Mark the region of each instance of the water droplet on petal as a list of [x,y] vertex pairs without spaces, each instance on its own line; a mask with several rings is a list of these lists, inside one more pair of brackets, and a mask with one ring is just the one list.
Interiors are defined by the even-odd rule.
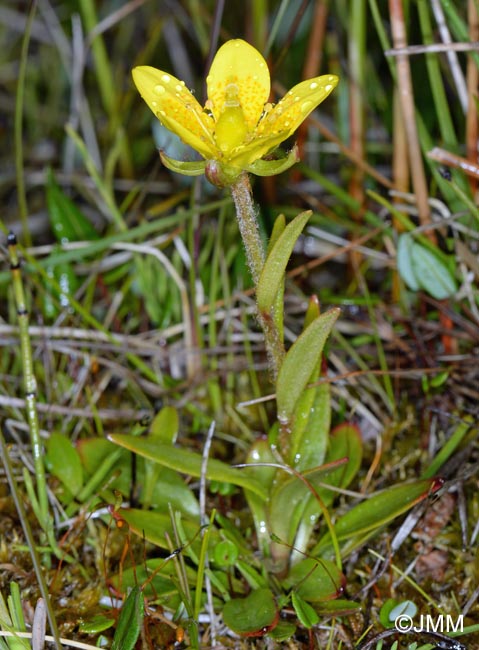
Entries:
[[302,113],[306,113],[310,110],[313,105],[313,102],[308,100],[304,102],[303,102],[301,106],[301,111]]
[[175,90],[179,92],[182,90],[182,86],[179,84],[178,83],[175,87]]
[[325,90],[328,92],[332,89],[332,85],[330,84],[329,84],[325,86]]
[[165,83],[169,83],[171,81],[171,77],[167,74],[163,74],[161,78]]
[[313,90],[317,88],[318,86],[317,82],[312,82],[310,85],[310,89]]
[[160,84],[156,85],[155,84],[154,91],[155,93],[159,95],[165,93],[165,87]]
[[153,107],[156,107],[157,106],[157,102],[156,101],[152,101],[151,103]]

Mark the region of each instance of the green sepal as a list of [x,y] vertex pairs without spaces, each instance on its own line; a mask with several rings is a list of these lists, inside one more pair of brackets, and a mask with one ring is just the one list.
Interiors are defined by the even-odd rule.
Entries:
[[259,176],[270,176],[279,174],[287,170],[300,160],[299,156],[298,147],[295,145],[286,157],[278,160],[267,160],[259,159],[250,164],[245,166],[245,170]]
[[164,166],[168,168],[171,171],[188,176],[199,176],[205,173],[206,161],[178,161],[169,157],[162,151],[160,151],[160,158]]

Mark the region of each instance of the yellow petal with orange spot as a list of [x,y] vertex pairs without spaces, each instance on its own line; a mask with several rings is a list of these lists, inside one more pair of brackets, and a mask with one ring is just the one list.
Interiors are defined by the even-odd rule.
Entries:
[[259,52],[252,46],[240,39],[235,39],[227,42],[219,49],[213,61],[207,80],[207,86],[209,105],[216,121],[235,96],[243,111],[245,123],[248,131],[252,131],[256,126],[262,114],[264,105],[268,100],[270,92],[270,76],[266,62]]
[[258,133],[267,136],[276,136],[278,144],[290,136],[300,125],[304,120],[332,91],[336,86],[339,80],[336,75],[324,75],[301,82],[294,87],[275,105],[273,109],[264,116],[258,127]]
[[206,159],[218,157],[218,153],[214,139],[214,121],[205,111],[186,87],[184,82],[165,72],[149,66],[139,66],[132,70],[133,80],[142,97],[155,115],[165,127],[178,135],[184,142],[192,147]]

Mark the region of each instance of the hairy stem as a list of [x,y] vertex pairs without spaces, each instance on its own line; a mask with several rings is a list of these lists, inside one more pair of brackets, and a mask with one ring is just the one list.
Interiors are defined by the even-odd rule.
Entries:
[[[253,201],[249,179],[247,173],[242,173],[230,188],[236,208],[236,213],[240,231],[246,253],[248,263],[255,287],[257,288],[265,260],[265,254],[263,244],[260,237],[256,210]],[[280,367],[284,356],[284,346],[279,332],[274,320],[272,313],[264,313],[258,312],[258,318],[264,333],[269,365],[273,378],[276,379]]]

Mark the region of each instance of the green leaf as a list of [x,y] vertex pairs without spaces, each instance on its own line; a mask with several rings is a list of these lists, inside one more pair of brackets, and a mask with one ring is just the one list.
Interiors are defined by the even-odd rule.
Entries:
[[335,599],[341,594],[345,586],[345,577],[333,562],[326,560],[317,560],[313,558],[306,558],[292,567],[285,582],[285,586],[292,589],[303,599],[309,602],[315,602]]
[[[256,530],[258,547],[263,554],[267,554],[270,542],[270,531],[268,523],[269,519],[269,503],[251,491],[246,490],[245,493],[249,508],[253,516]],[[276,463],[277,461],[267,440],[263,439],[258,439],[253,444],[246,459],[246,463]],[[257,480],[263,485],[265,492],[269,495],[277,472],[277,468],[260,466],[250,470]]]
[[[364,538],[368,537],[376,530],[399,516],[424,499],[439,488],[441,484],[436,480],[420,480],[409,483],[397,485],[372,495],[366,500],[354,507],[337,521],[334,528],[338,541],[343,542],[360,537]],[[321,540],[314,548],[312,552],[313,555],[323,554],[331,549],[331,537],[328,531]],[[344,547],[349,550],[349,546]]]
[[173,407],[169,406],[165,406],[157,413],[152,422],[149,431],[150,435],[156,437],[159,442],[174,444],[178,435],[179,423],[178,411]]
[[[291,446],[290,463],[300,472],[323,464],[325,459],[329,436],[331,420],[331,391],[329,383],[324,383],[311,388],[306,388],[300,397],[295,410],[293,428],[291,438]],[[309,399],[312,395],[313,399],[309,404]]]
[[[146,458],[154,461],[164,466],[190,476],[200,477],[203,460],[201,455],[185,449],[174,447],[168,444],[161,443],[151,436],[141,437],[125,434],[115,434],[107,436],[109,440]],[[268,494],[260,482],[243,470],[233,468],[217,459],[209,459],[206,471],[206,477],[211,480],[230,482],[238,486],[246,488],[254,492],[263,499],[267,499]]]
[[[277,330],[280,341],[283,342],[284,338],[284,301],[285,275],[284,273],[277,291],[275,301],[272,308],[272,317]],[[286,226],[285,216],[281,213],[276,219],[273,227],[269,243],[268,242],[267,257],[284,231]]]
[[289,640],[293,636],[296,631],[296,624],[292,623],[282,620],[281,619],[276,627],[268,633],[268,637],[272,638],[276,643],[283,643]]
[[68,438],[61,434],[53,432],[47,442],[48,461],[51,473],[58,478],[73,496],[77,495],[83,485],[83,470],[79,454]]
[[343,465],[333,475],[333,485],[342,488],[346,488],[351,482],[359,470],[362,460],[362,443],[361,434],[357,426],[348,423],[344,423],[334,428],[330,437],[330,447],[327,456],[327,462],[329,463],[340,459],[347,458],[348,462]]
[[315,603],[315,609],[320,614],[330,616],[348,616],[360,612],[363,607],[362,603],[350,601],[343,599],[338,599],[331,601],[326,601],[319,603]]
[[52,229],[59,243],[65,243],[79,241],[91,241],[99,239],[99,235],[89,220],[83,214],[76,205],[63,191],[56,182],[51,169],[47,176],[46,194],[48,213]]
[[254,567],[250,560],[247,561],[238,559],[236,563],[236,567],[238,571],[242,576],[248,584],[251,589],[255,590],[263,588],[266,588],[268,581],[264,573],[262,574]]
[[223,540],[214,547],[212,558],[216,565],[220,567],[231,567],[236,563],[239,554],[239,550],[236,544],[229,540]]
[[297,402],[307,385],[314,369],[322,352],[324,345],[331,330],[340,313],[339,308],[334,308],[316,318],[302,333],[288,351],[278,374],[276,385],[276,395],[278,418],[281,424],[287,424],[291,421]]
[[397,250],[397,266],[399,274],[409,288],[414,291],[417,291],[421,288],[414,272],[412,258],[412,249],[414,245],[414,238],[409,234],[406,233],[399,236]]
[[[158,509],[165,513],[169,513],[169,506],[190,518],[195,518],[199,516],[199,504],[193,492],[180,475],[175,471],[158,465],[154,465],[159,470],[155,475],[153,483],[151,467],[146,466],[147,461],[140,457],[137,467],[137,482],[141,489],[138,499],[142,505]],[[123,496],[128,497],[131,491],[132,477],[132,469],[131,454],[107,440],[100,438],[82,439],[78,444],[78,448],[86,473],[90,476],[98,475],[100,479],[100,485],[108,480],[110,489],[119,491]],[[118,477],[111,481],[112,468],[109,467],[109,461],[117,450],[121,452],[120,458],[114,462],[114,471],[118,472]]]
[[98,614],[87,620],[81,620],[80,618],[79,631],[83,634],[98,634],[103,631],[107,630],[115,624],[115,620],[112,618],[104,615]]
[[[327,466],[347,458],[347,462],[338,465],[327,477],[323,482],[334,487],[346,488],[357,473],[361,465],[362,453],[362,443],[359,430],[354,425],[342,424],[333,430],[329,438],[330,447],[326,456]],[[318,502],[312,494],[304,498],[304,503],[296,510],[297,522],[297,532],[293,544],[295,549],[306,550],[309,539],[321,513]],[[325,506],[329,506],[338,493],[326,487],[317,487],[317,492]],[[309,473],[305,473],[306,478]]]
[[423,289],[436,299],[444,299],[455,294],[457,286],[454,276],[444,259],[444,255],[435,254],[433,250],[414,240],[412,236],[406,233],[399,237],[397,253],[397,261],[398,271],[408,287],[412,290],[416,291]]
[[[303,481],[298,476],[288,475],[284,481],[278,481],[276,489],[270,495],[270,512],[268,520],[272,533],[288,544],[292,544],[305,507],[309,502],[309,498],[313,499],[314,503],[313,507],[316,513],[320,511],[320,507],[305,482],[319,491],[317,483],[322,482],[336,482],[332,478],[336,473],[341,471],[341,461],[308,470],[302,473]],[[290,554],[290,549],[282,544],[284,553]],[[283,554],[279,549],[279,554]]]
[[[128,508],[119,510],[120,517],[126,521],[132,531],[139,536],[162,548],[169,549],[168,538],[172,539],[174,537],[171,519],[171,515],[163,513],[132,508]],[[187,540],[193,540],[197,535],[200,525],[199,518],[195,521],[184,518],[181,521]],[[201,541],[199,538],[193,542],[193,550],[199,551]],[[214,541],[219,541],[217,537]]]
[[247,636],[262,636],[275,627],[279,620],[279,614],[273,594],[269,589],[263,588],[254,591],[245,598],[235,598],[228,601],[223,608],[223,621],[230,629],[239,634]]
[[129,594],[121,610],[118,623],[112,643],[111,650],[133,650],[140,633],[144,615],[144,600],[143,595],[139,587],[134,587]]
[[447,265],[431,251],[420,244],[415,242],[412,247],[412,264],[413,270],[420,287],[427,291],[430,295],[439,300],[447,298],[455,294],[457,290],[457,287],[455,279]]
[[379,613],[379,619],[384,628],[392,628],[394,625],[394,621],[391,620],[389,614],[399,603],[396,599],[390,598],[385,601],[385,602],[382,606]]
[[258,307],[261,313],[269,314],[275,302],[276,297],[281,285],[287,264],[295,244],[298,238],[311,215],[311,210],[300,214],[288,224],[273,246],[266,260],[259,279],[256,294]]
[[309,629],[315,625],[319,622],[319,617],[317,613],[312,606],[308,603],[297,593],[293,590],[292,597],[292,603],[297,616],[301,623],[308,629]]

